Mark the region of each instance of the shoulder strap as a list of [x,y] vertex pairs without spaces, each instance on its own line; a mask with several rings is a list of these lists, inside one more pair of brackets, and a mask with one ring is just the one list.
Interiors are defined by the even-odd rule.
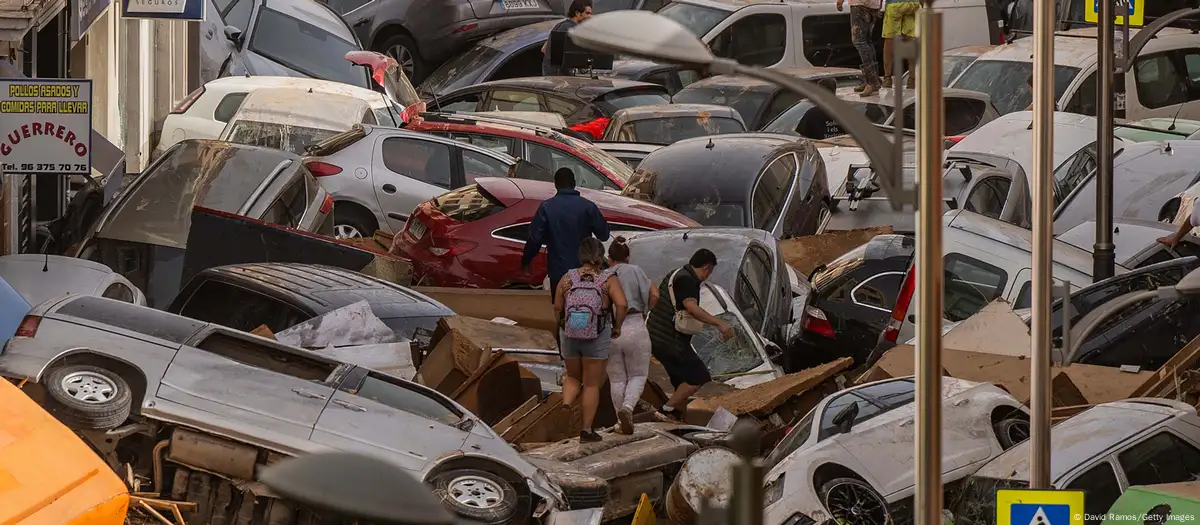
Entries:
[[668,283],[668,287],[670,299],[670,305],[673,311],[677,310],[674,289],[674,281],[678,273],[683,269],[681,268],[672,273],[669,279]]

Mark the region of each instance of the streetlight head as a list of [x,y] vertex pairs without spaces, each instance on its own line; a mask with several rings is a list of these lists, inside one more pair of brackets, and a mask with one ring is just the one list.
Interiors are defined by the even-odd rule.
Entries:
[[1200,294],[1200,268],[1193,270],[1186,275],[1175,285],[1175,289],[1182,295],[1195,295]]
[[642,10],[618,10],[593,16],[568,31],[568,35],[576,45],[595,51],[682,64],[707,66],[715,60],[711,51],[696,35],[678,23],[666,17]]

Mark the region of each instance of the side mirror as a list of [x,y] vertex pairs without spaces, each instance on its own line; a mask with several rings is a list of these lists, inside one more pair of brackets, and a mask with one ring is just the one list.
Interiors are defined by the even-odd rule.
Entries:
[[224,30],[224,34],[227,40],[234,44],[235,47],[240,50],[243,43],[242,38],[243,34],[241,30],[233,26],[225,26]]
[[852,403],[841,410],[834,416],[832,423],[838,427],[840,433],[844,434],[850,432],[855,419],[859,413],[859,409],[857,403]]
[[758,336],[760,340],[763,344],[767,352],[768,356],[771,360],[775,360],[782,356],[784,352],[782,348],[771,340]]

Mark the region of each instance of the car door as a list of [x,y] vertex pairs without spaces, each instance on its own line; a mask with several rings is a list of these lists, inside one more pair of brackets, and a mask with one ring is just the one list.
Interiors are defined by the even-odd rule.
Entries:
[[477,178],[490,177],[505,178],[509,176],[509,165],[487,154],[466,148],[454,148],[457,159],[457,164],[461,166],[461,179],[455,182],[456,187],[473,184]]
[[773,316],[768,310],[768,301],[771,296],[771,259],[767,250],[752,243],[748,248],[742,259],[734,289],[734,301],[742,314],[753,328],[762,334],[766,322]]
[[[1180,111],[1182,118],[1193,118],[1186,106],[1190,101],[1190,81],[1177,51],[1166,51],[1138,56],[1133,67],[1133,88],[1132,93],[1136,95],[1136,106],[1127,103],[1127,118],[1138,119],[1157,116],[1170,117]],[[1185,105],[1181,110],[1180,105]]]
[[[246,333],[216,327],[181,348],[167,370],[158,389],[157,397],[203,414],[203,422],[219,428],[249,427],[297,439],[309,439],[318,418],[334,391],[329,383],[339,365],[311,354],[268,342]],[[172,411],[170,407],[159,406],[159,410]]]
[[1155,433],[1117,453],[1117,462],[1125,478],[1125,487],[1197,481],[1200,477],[1200,449],[1183,433],[1179,433],[1169,427]]
[[965,210],[983,215],[993,219],[999,220],[1004,209],[1011,183],[1007,177],[994,176],[984,178],[973,185],[971,190],[962,206]]
[[544,169],[549,173],[553,173],[562,168],[569,168],[575,175],[577,186],[582,188],[599,190],[610,189],[618,189],[614,183],[588,163],[564,151],[545,145],[530,141],[524,141],[526,152],[523,158],[528,162]]
[[783,234],[783,214],[791,199],[791,188],[796,178],[796,162],[793,153],[788,153],[773,159],[761,173],[752,194],[751,215],[753,227],[771,232],[774,236],[779,237]]
[[373,155],[371,175],[375,195],[392,231],[401,231],[407,218],[417,205],[452,188],[454,179],[451,147],[444,143],[407,136],[382,136],[377,140]]
[[486,96],[486,91],[479,89],[449,97],[441,98],[435,98],[429,106],[431,111],[456,112],[474,112],[479,111],[484,107],[482,103]]
[[1105,515],[1122,493],[1123,489],[1115,473],[1114,465],[1106,458],[1061,487],[1066,490],[1083,490],[1087,495],[1084,502],[1085,525],[1100,525],[1104,520]]
[[[491,237],[497,241],[493,245],[490,260],[486,261],[469,259],[463,259],[458,262],[469,270],[479,273],[486,273],[490,271],[486,266],[496,265],[508,268],[518,268],[523,254],[524,246],[528,239],[530,222],[523,222],[502,227],[491,232]],[[543,245],[530,264],[532,275],[543,275],[547,270],[546,249]]]
[[[915,413],[915,387],[911,379],[878,383],[853,390],[842,396],[849,398],[844,401],[840,398],[830,402],[822,418],[822,434],[834,434],[832,438],[862,465],[868,469],[868,473],[860,473],[875,481],[875,486],[885,496],[912,485],[912,467],[915,448],[912,419]],[[859,412],[849,434],[836,435],[836,426],[831,422],[839,411],[851,402],[858,404]],[[888,417],[878,417],[886,413]]]
[[421,472],[432,462],[449,453],[459,451],[468,436],[467,432],[453,426],[467,421],[466,416],[403,380],[361,368],[355,368],[343,380],[327,405],[321,413],[312,436],[312,441],[338,450],[355,451],[377,456],[384,453],[401,467],[414,472]]
[[890,319],[891,310],[895,303],[905,276],[905,271],[891,271],[881,272],[869,265],[864,265],[849,275],[846,279],[821,305],[828,318],[835,323],[834,327],[838,342],[848,348],[859,349],[872,347]]
[[716,56],[732,59],[742,64],[766,67],[782,65],[788,50],[788,44],[792,39],[787,17],[779,11],[769,7],[741,16],[729,17],[735,19],[722,28],[720,23],[715,30],[716,34],[706,42]]
[[[454,132],[448,135],[455,140],[514,156],[518,156],[518,150],[519,142],[512,138],[478,133]],[[445,134],[437,133],[438,135],[446,136]]]

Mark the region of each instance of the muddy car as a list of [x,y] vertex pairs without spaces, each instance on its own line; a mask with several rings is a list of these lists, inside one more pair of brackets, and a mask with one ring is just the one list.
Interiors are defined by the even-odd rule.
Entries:
[[667,145],[686,139],[704,136],[746,132],[746,126],[737,110],[725,106],[702,104],[661,104],[622,109],[614,115],[601,140]]
[[210,140],[186,140],[175,145],[152,164],[110,205],[73,255],[103,263],[116,271],[145,293],[148,305],[161,308],[170,302],[179,288],[193,207],[197,206],[242,216],[285,227],[331,235],[334,221],[328,219],[333,209],[333,200],[296,156],[277,150]]
[[449,398],[428,387],[254,335],[144,307],[96,297],[78,296],[46,303],[28,314],[0,357],[0,375],[28,379],[44,391],[44,404],[59,420],[86,436],[113,468],[126,473],[125,464],[166,498],[195,500],[200,506],[190,523],[209,523],[216,514],[254,524],[310,523],[307,511],[264,496],[255,487],[255,471],[282,458],[331,449],[360,452],[388,459],[439,491],[446,506],[466,518],[496,525],[541,517],[564,504],[560,490],[481,421]]
[[636,169],[645,157],[662,147],[661,145],[623,142],[601,142],[596,144],[597,147],[623,162],[632,169]]
[[[778,115],[801,100],[799,96],[773,83],[738,75],[719,75],[692,83],[674,94],[672,101],[676,103],[721,105],[731,107],[737,110],[750,130],[759,130]],[[821,67],[817,68],[772,68],[778,72],[813,82],[823,78],[835,78],[840,88],[861,85],[861,72],[857,69]]]
[[[874,524],[893,523],[895,518],[913,513],[915,386],[913,377],[878,381],[849,389],[826,398],[788,432],[766,459],[765,522],[770,525],[789,523],[820,523],[829,518],[847,524]],[[1028,413],[1021,403],[996,385],[942,378],[943,415],[942,481],[951,484],[1029,437]]]

